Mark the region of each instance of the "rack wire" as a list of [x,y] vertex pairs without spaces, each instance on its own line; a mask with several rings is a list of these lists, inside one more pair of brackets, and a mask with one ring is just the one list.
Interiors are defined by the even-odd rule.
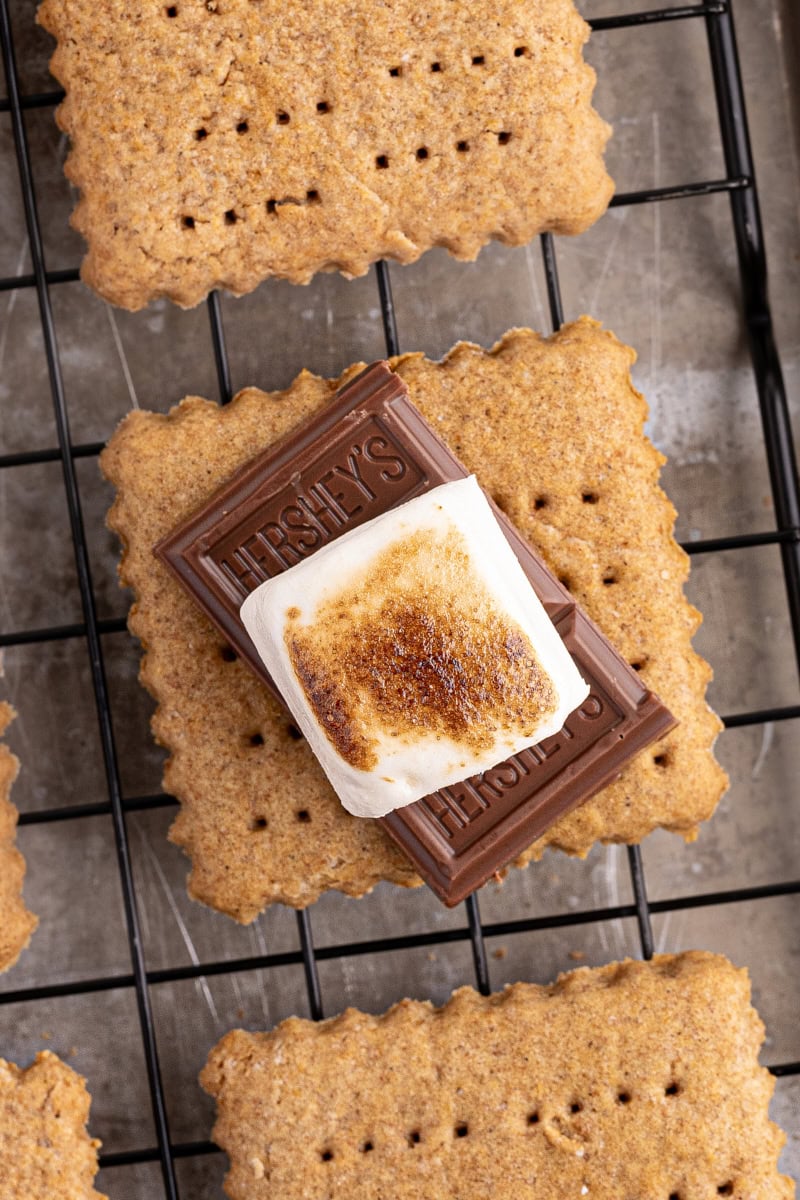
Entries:
[[[78,639],[86,643],[105,771],[107,800],[21,814],[20,825],[76,820],[101,814],[112,817],[131,965],[130,972],[0,992],[0,1006],[125,988],[135,991],[157,1145],[100,1156],[103,1168],[158,1161],[166,1200],[179,1200],[176,1160],[217,1151],[212,1142],[174,1142],[170,1135],[150,993],[153,985],[290,965],[303,965],[310,1015],[321,1020],[324,1009],[317,964],[329,960],[468,941],[471,946],[476,986],[485,994],[491,989],[485,943],[487,938],[635,917],[643,958],[653,956],[652,915],[800,894],[800,879],[649,902],[640,847],[627,847],[634,903],[490,923],[482,922],[477,894],[464,903],[466,924],[459,928],[315,947],[310,909],[296,912],[300,949],[148,971],[143,950],[126,816],[176,803],[166,794],[124,797],[109,702],[102,638],[125,629],[124,620],[98,620],[75,462],[99,454],[102,443],[75,444],[71,437],[49,289],[79,279],[78,269],[47,271],[24,113],[57,105],[63,97],[61,90],[21,95],[8,0],[0,0],[0,39],[8,93],[0,102],[0,113],[10,114],[33,269],[33,273],[0,279],[0,291],[36,289],[58,444],[47,449],[0,455],[0,468],[60,461],[84,619],[78,623],[0,634],[0,647]],[[726,176],[616,195],[612,207],[688,200],[715,193],[728,193],[739,266],[742,304],[758,397],[775,514],[775,529],[691,542],[683,547],[692,557],[773,545],[780,550],[795,655],[800,665],[800,492],[786,392],[772,329],[764,242],[732,12],[733,0],[709,0],[588,21],[596,32],[693,19],[705,22]],[[232,386],[219,296],[212,293],[206,304],[221,403],[231,400]],[[375,270],[387,355],[401,352],[388,264],[380,261]],[[556,331],[564,320],[554,239],[546,233],[540,239],[552,327]],[[800,718],[800,703],[724,716],[726,729]],[[800,1075],[800,1062],[780,1062],[769,1067],[775,1076]]]

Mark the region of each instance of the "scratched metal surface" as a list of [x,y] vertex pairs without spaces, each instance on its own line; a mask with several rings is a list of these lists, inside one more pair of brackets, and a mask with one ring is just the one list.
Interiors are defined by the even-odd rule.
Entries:
[[[635,379],[651,403],[651,437],[670,457],[663,481],[678,508],[678,536],[687,539],[768,528],[772,515],[753,383],[737,306],[738,281],[727,198],[721,196],[613,211],[579,240],[557,243],[567,317],[590,311],[640,351]],[[596,34],[587,53],[600,74],[596,106],[616,127],[608,162],[621,191],[723,175],[702,22],[694,21]],[[217,395],[206,310],[183,313],[161,302],[138,316],[114,311],[76,283],[52,289],[74,441],[104,440],[131,405],[164,410],[186,393]],[[661,898],[796,878],[800,859],[800,812],[795,801],[800,752],[796,722],[724,733],[718,750],[734,781],[729,794],[693,846],[656,834],[643,847],[651,898]],[[3,985],[15,988],[130,970],[110,820],[99,818],[22,829],[19,841],[30,868],[25,896],[42,921],[31,948]],[[274,283],[223,305],[235,386],[284,387],[303,365],[328,375],[384,351],[374,276],[352,282],[325,276],[304,289]],[[106,799],[85,645],[70,641],[9,649],[1,688],[20,713],[8,739],[23,763],[13,797],[22,810]],[[796,119],[787,66],[790,0],[750,0],[737,6],[739,38],[772,268],[772,295],[790,394],[797,398],[800,347],[795,290],[799,242]],[[133,992],[119,991],[0,1008],[0,1053],[23,1064],[47,1045],[87,1076],[93,1096],[92,1128],[111,1153],[154,1143]],[[696,644],[716,668],[711,701],[723,713],[797,700],[777,551],[769,549],[695,559],[689,594],[707,617]],[[438,251],[392,275],[402,347],[439,355],[461,336],[487,345],[513,324],[549,328],[539,248],[488,248],[473,265],[457,264]],[[308,1008],[301,967],[289,967],[152,987],[173,1140],[207,1139],[213,1110],[195,1080],[210,1045],[234,1024],[263,1028]],[[166,840],[171,812],[137,814],[128,820],[149,968],[297,948],[295,917],[278,906],[245,929],[188,901],[184,891],[185,859]],[[756,1001],[767,1025],[765,1063],[800,1059],[798,900],[788,898],[680,912],[654,920],[658,950],[711,947],[750,967]],[[81,619],[58,465],[0,472],[3,627],[21,629]],[[327,1014],[352,1004],[378,1012],[405,994],[443,1001],[454,986],[474,979],[467,942],[429,950],[328,961],[319,967]],[[0,440],[4,453],[56,444],[34,295],[9,292],[0,301]],[[624,850],[597,847],[584,863],[555,854],[480,897],[485,920],[611,906],[631,900]],[[577,963],[598,964],[639,950],[633,922],[616,920],[491,942],[492,986],[519,979],[546,981]],[[310,914],[318,945],[464,924],[463,912],[448,913],[425,891],[407,894],[382,886],[360,903],[330,894]],[[149,737],[150,702],[136,682],[138,649],[124,633],[104,638],[126,796],[159,791],[162,756]],[[48,109],[27,114],[49,268],[75,266],[82,246],[66,221],[74,198],[61,173],[66,146]],[[102,523],[109,495],[92,458],[78,463],[101,616],[123,615],[127,602],[115,581],[116,545]],[[30,271],[8,119],[0,113],[0,275]],[[47,90],[49,41],[33,24],[31,0],[18,0],[14,7],[24,91]],[[146,1165],[103,1171],[99,1185],[118,1200],[161,1196],[158,1168]],[[773,1113],[790,1131],[785,1167],[800,1175],[800,1079],[779,1081]],[[181,1194],[201,1199],[221,1196],[222,1155],[180,1161]],[[584,0],[587,16],[641,8],[628,0]]]

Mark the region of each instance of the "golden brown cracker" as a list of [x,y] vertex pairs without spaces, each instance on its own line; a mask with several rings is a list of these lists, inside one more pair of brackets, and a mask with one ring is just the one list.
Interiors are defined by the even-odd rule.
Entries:
[[190,307],[219,285],[241,295],[270,275],[302,283],[324,269],[360,276],[379,257],[410,263],[432,246],[444,246],[457,257],[471,260],[490,238],[521,245],[543,230],[577,234],[603,214],[613,189],[601,156],[610,130],[590,106],[595,74],[581,56],[589,29],[569,0],[430,0],[422,7],[408,0],[376,5],[367,0],[311,0],[290,6],[278,0],[186,0],[98,6],[93,0],[43,0],[38,19],[59,41],[50,67],[67,91],[57,119],[73,141],[66,174],[82,193],[72,221],[89,243],[82,278],[109,301],[136,310],[160,295]]
[[[721,724],[703,700],[711,670],[690,648],[700,617],[682,595],[689,562],[672,537],[674,509],[657,484],[662,457],[642,434],[647,405],[629,381],[633,352],[587,317],[546,339],[528,330],[512,330],[490,351],[461,343],[439,364],[413,353],[392,363],[409,385],[411,398],[605,632],[681,722],[676,730],[625,768],[618,781],[558,823],[516,862],[523,865],[549,845],[583,856],[597,840],[634,843],[659,826],[691,838],[712,812],[727,782],[711,751]],[[331,382],[303,373],[286,392],[242,391],[228,408],[194,396],[165,415],[134,411],[125,419],[102,455],[102,468],[118,490],[108,521],[124,543],[120,579],[137,594],[128,623],[146,649],[140,677],[159,703],[152,727],[171,754],[164,785],[183,805],[170,834],[192,858],[192,896],[247,922],[273,900],[304,907],[329,888],[361,896],[383,878],[408,887],[419,882],[409,863],[376,822],[351,817],[340,805],[311,753],[274,700],[241,661],[232,661],[222,639],[151,551],[156,542],[205,501],[237,468],[328,401],[340,385],[360,369],[358,364]]]
[[[30,938],[38,923],[37,918],[27,910],[22,897],[22,889],[25,872],[25,861],[15,845],[15,834],[18,817],[17,811],[10,799],[11,789],[19,770],[19,761],[4,742],[0,742],[0,972],[12,967],[29,942]],[[7,702],[0,702],[0,737],[14,718],[15,712]]]
[[695,952],[568,973],[549,988],[520,982],[487,999],[465,986],[439,1011],[428,1003],[404,1000],[378,1018],[353,1009],[320,1024],[292,1017],[270,1033],[229,1032],[211,1053],[200,1082],[218,1103],[214,1138],[230,1157],[226,1191],[233,1200],[297,1200],[311,1196],[341,1196],[353,1200],[415,1200],[451,1196],[464,1200],[561,1200],[573,1198],[680,1200],[732,1196],[756,1200],[788,1200],[795,1194],[791,1181],[776,1170],[784,1135],[767,1118],[774,1080],[757,1062],[764,1027],[750,1004],[748,975],[720,956]]
[[86,1133],[90,1102],[84,1079],[48,1050],[38,1054],[34,1063],[24,1070],[0,1058],[0,1192],[4,1200],[101,1200],[108,1200],[93,1188],[93,1182],[98,1168],[97,1153],[100,1143]]

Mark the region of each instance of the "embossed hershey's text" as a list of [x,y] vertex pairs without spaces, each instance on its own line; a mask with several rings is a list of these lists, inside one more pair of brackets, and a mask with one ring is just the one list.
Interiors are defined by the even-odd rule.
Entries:
[[418,807],[429,823],[449,840],[460,841],[468,827],[485,815],[491,821],[490,810],[499,803],[509,807],[528,799],[534,786],[539,788],[586,751],[587,747],[617,725],[624,715],[610,700],[594,690],[584,703],[572,713],[559,733],[514,755],[500,765],[460,783],[443,788],[420,801]]
[[258,508],[210,549],[209,555],[223,579],[242,599],[266,580],[283,572],[342,534],[376,516],[417,492],[425,477],[406,449],[374,418],[364,422],[357,436],[326,450],[312,466],[277,491],[265,496]]

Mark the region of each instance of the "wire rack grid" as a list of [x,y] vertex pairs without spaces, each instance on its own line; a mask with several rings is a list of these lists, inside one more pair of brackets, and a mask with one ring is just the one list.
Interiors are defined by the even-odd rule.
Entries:
[[[78,279],[78,269],[47,271],[25,112],[55,106],[63,96],[57,91],[21,95],[8,0],[0,0],[0,33],[7,88],[0,110],[10,115],[33,269],[32,273],[0,279],[0,291],[35,289],[58,440],[57,447],[0,455],[0,468],[52,462],[61,464],[83,615],[82,622],[0,634],[0,647],[74,639],[85,640],[102,748],[107,800],[22,813],[21,824],[69,821],[102,814],[112,818],[130,956],[130,972],[0,992],[0,1005],[76,996],[122,988],[135,992],[157,1144],[101,1156],[101,1167],[157,1162],[167,1200],[178,1199],[177,1159],[216,1152],[211,1142],[177,1142],[171,1139],[150,992],[153,985],[260,968],[303,965],[310,1014],[315,1020],[325,1016],[317,964],[325,960],[466,941],[471,946],[476,986],[485,994],[491,989],[485,942],[490,937],[635,917],[643,958],[649,958],[653,952],[652,914],[800,894],[800,880],[649,901],[640,848],[627,848],[633,903],[490,923],[482,922],[477,894],[464,903],[464,927],[315,947],[309,910],[296,912],[299,950],[152,970],[145,963],[126,814],[173,805],[171,796],[123,796],[101,637],[124,629],[124,621],[98,619],[75,460],[98,455],[102,444],[72,442],[49,289]],[[741,299],[750,346],[775,513],[775,528],[759,532],[690,542],[684,547],[690,555],[706,555],[761,546],[779,547],[795,656],[800,664],[800,495],[785,388],[772,330],[763,235],[730,0],[711,0],[589,20],[594,30],[615,30],[674,21],[702,21],[705,25],[725,166],[725,176],[615,195],[612,206],[652,204],[728,192],[741,282]],[[219,295],[211,294],[206,305],[221,403],[231,400],[232,386]],[[401,352],[388,264],[380,261],[375,272],[387,354]],[[545,233],[540,239],[552,327],[556,331],[564,320],[554,239]],[[800,718],[800,703],[737,713],[723,719],[727,728]],[[774,1075],[800,1075],[800,1061],[772,1064]]]

